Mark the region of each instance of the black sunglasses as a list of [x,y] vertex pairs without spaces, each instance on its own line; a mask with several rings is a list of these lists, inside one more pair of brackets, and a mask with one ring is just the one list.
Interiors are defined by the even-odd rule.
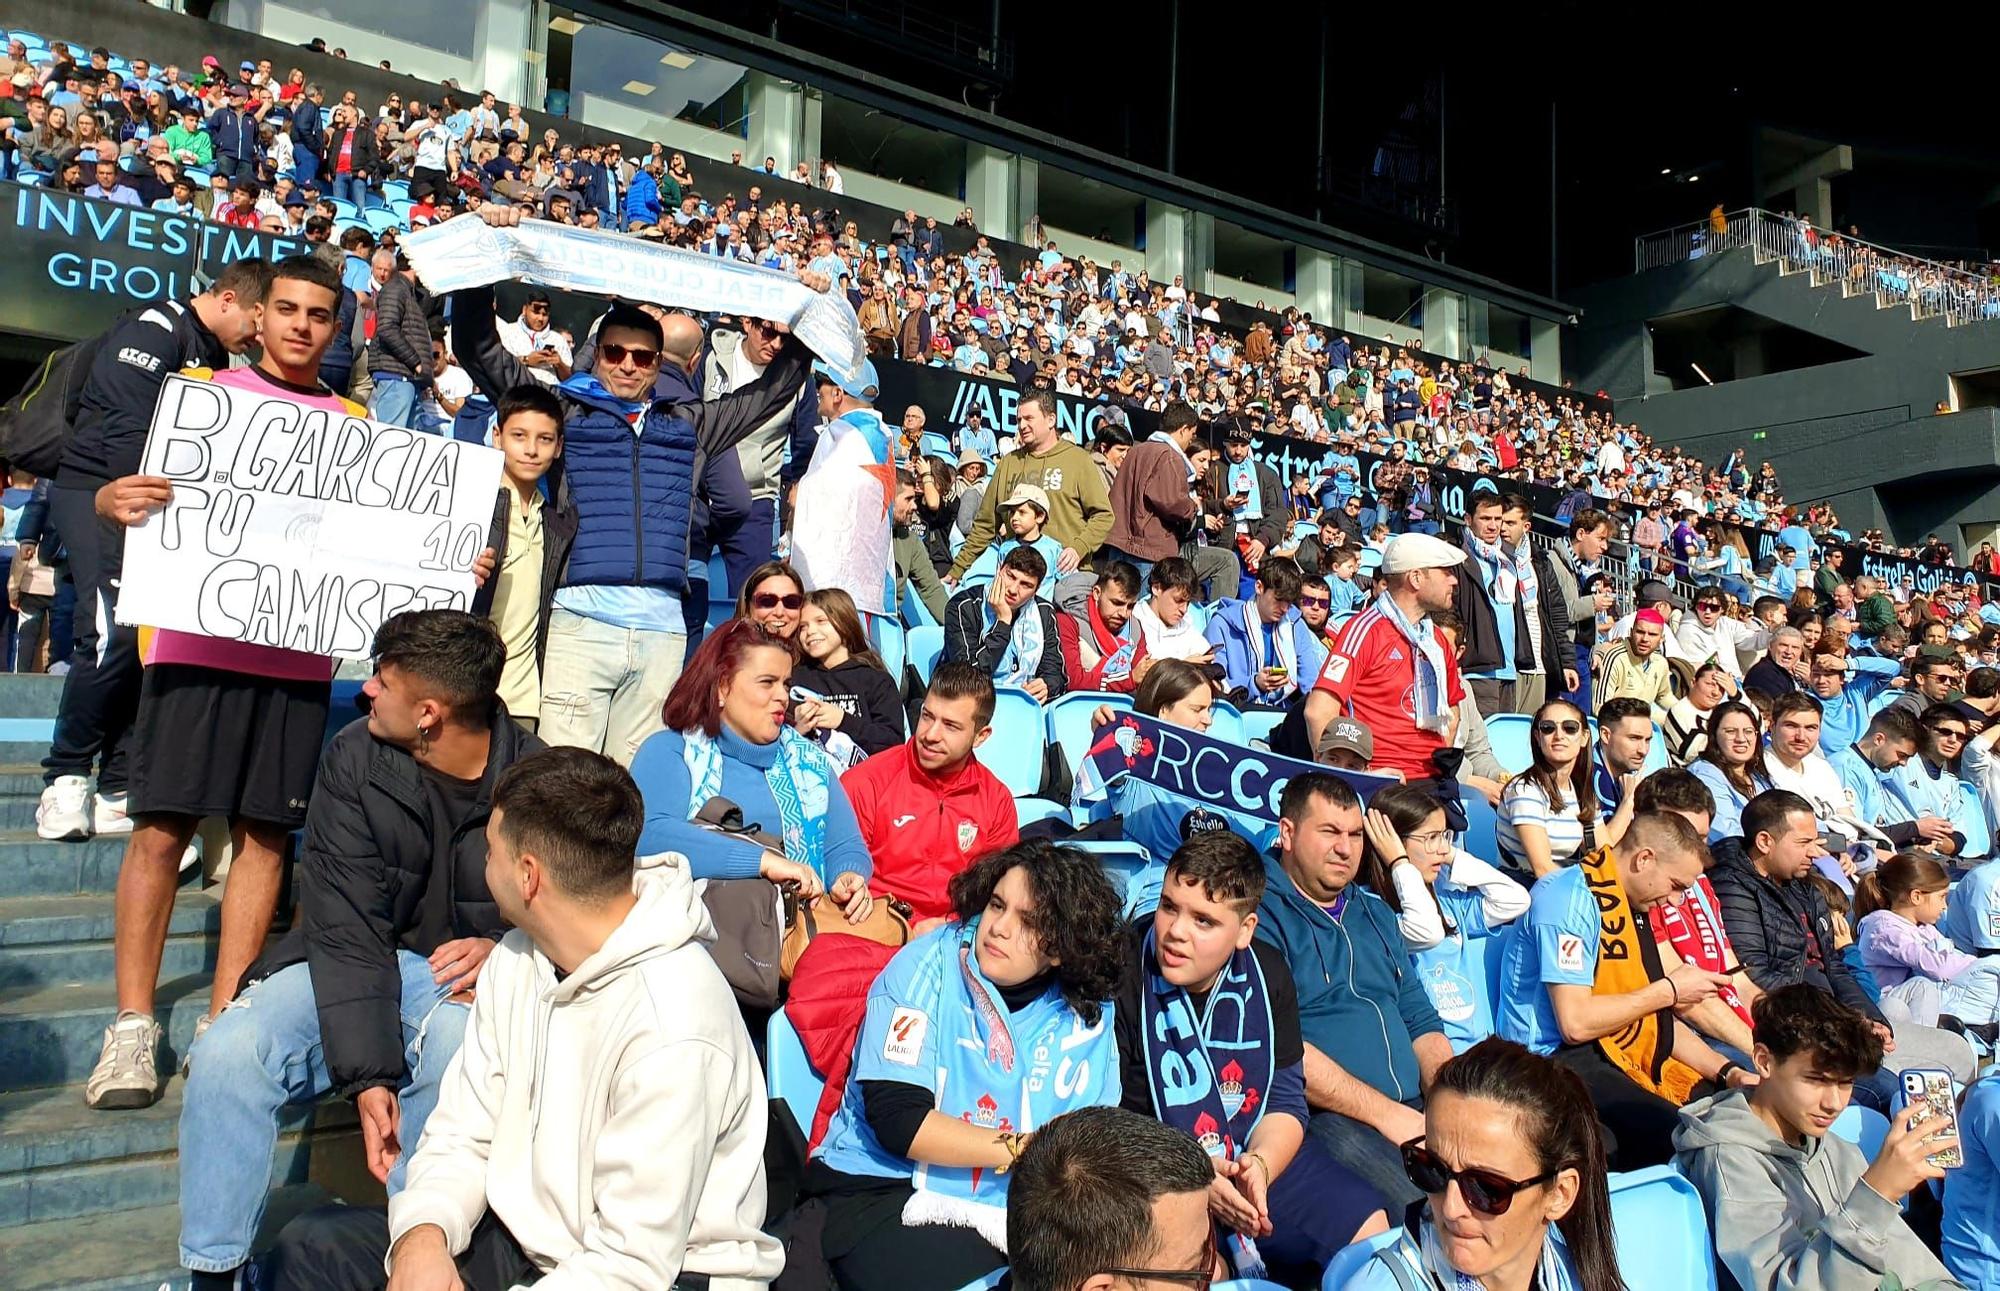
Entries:
[[1560,728],[1564,734],[1573,736],[1579,734],[1582,729],[1582,724],[1575,720],[1564,720],[1559,722],[1552,719],[1545,719],[1534,724],[1537,733],[1545,736],[1553,734]]
[[1105,1268],[1102,1272],[1139,1282],[1156,1281],[1190,1287],[1197,1291],[1208,1291],[1214,1281],[1214,1268],[1217,1250],[1215,1230],[1212,1224],[1202,1254],[1202,1269],[1169,1270],[1117,1267]]
[[773,593],[757,593],[751,599],[752,606],[757,609],[766,610],[777,608],[781,605],[788,610],[799,610],[805,602],[804,596],[797,593],[780,595]]
[[1418,1139],[1404,1144],[1401,1149],[1407,1176],[1420,1191],[1433,1196],[1442,1195],[1455,1179],[1459,1184],[1461,1195],[1469,1208],[1483,1215],[1496,1218],[1508,1211],[1516,1194],[1524,1189],[1554,1180],[1558,1171],[1550,1171],[1530,1179],[1516,1181],[1479,1169],[1452,1170]]

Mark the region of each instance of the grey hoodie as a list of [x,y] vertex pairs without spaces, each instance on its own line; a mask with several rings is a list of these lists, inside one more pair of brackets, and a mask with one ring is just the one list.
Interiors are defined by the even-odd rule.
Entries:
[[1882,1197],[1860,1179],[1869,1164],[1855,1145],[1831,1134],[1795,1148],[1785,1143],[1751,1110],[1745,1091],[1732,1090],[1685,1106],[1674,1136],[1675,1166],[1701,1192],[1711,1225],[1722,1287],[1750,1291],[1876,1291],[1891,1272],[1904,1288],[1965,1291],[1902,1221],[1898,1203]]

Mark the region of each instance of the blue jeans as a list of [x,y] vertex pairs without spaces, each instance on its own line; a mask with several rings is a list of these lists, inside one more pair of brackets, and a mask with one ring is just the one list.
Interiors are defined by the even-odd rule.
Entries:
[[386,424],[411,429],[417,429],[417,391],[414,383],[405,378],[393,375],[375,374],[373,378],[375,383],[368,411],[370,419]]
[[365,210],[368,187],[364,177],[350,172],[345,174],[335,174],[332,179],[331,195],[335,198],[352,202],[359,212]]
[[[1334,1160],[1371,1187],[1387,1204],[1387,1213],[1392,1217],[1402,1214],[1411,1202],[1421,1199],[1423,1195],[1409,1179],[1402,1160],[1400,1145],[1392,1143],[1373,1127],[1334,1111],[1320,1110],[1311,1115],[1309,1132],[1324,1145]],[[1412,1098],[1405,1105],[1419,1108],[1421,1100]]]
[[[244,990],[217,1018],[192,1049],[180,1125],[181,1211],[180,1255],[183,1266],[196,1271],[228,1271],[247,1260],[270,1193],[281,1107],[317,1100],[331,1089],[310,972],[303,962],[284,969]],[[401,1154],[387,1181],[392,1196],[402,1188],[405,1167],[437,1102],[439,1082],[460,1045],[470,1008],[446,1002],[425,958],[401,949],[395,953],[401,980],[401,1026],[408,1077],[399,1092]]]

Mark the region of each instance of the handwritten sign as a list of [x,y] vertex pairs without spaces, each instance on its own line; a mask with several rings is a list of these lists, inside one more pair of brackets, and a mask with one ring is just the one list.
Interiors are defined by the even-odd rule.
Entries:
[[141,471],[173,480],[175,496],[166,508],[128,531],[117,620],[320,654],[365,659],[378,625],[406,609],[469,607],[474,588],[471,569],[486,543],[503,469],[503,455],[492,449],[202,380],[170,375],[154,412]]

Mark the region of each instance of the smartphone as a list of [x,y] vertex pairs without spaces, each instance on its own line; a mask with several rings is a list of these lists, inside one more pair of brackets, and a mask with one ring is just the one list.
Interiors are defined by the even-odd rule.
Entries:
[[[1932,1069],[1909,1069],[1900,1074],[1898,1111],[1914,1103],[1926,1104],[1927,1110],[1922,1121],[1925,1143],[1941,1137],[1957,1137],[1956,1106],[1951,1077],[1946,1071]],[[1963,1164],[1962,1147],[1952,1146],[1929,1156],[1931,1163],[1944,1168],[1956,1168]]]

